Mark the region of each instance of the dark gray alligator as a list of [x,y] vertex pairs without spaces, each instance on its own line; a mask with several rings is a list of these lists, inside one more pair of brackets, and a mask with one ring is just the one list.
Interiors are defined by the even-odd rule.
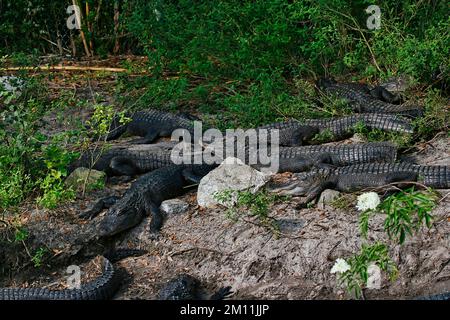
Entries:
[[182,274],[171,280],[166,284],[160,290],[157,297],[160,300],[222,300],[232,294],[230,286],[221,288],[215,293],[209,297],[203,298],[199,291],[200,285],[200,281],[194,277],[190,275],[186,274]]
[[103,208],[109,208],[104,218],[100,223],[98,237],[109,237],[131,228],[139,224],[146,215],[151,215],[152,219],[150,227],[150,231],[153,233],[157,232],[162,226],[163,216],[159,208],[162,201],[182,195],[187,190],[186,187],[193,183],[198,183],[200,179],[217,165],[171,165],[166,167],[160,168],[139,177],[126,192],[122,198],[110,197],[101,200],[91,209],[84,212],[79,216],[82,218],[91,218],[97,215]]
[[280,147],[280,162],[284,161],[288,162],[292,159],[296,159],[298,157],[319,155],[327,159],[326,163],[335,166],[346,166],[356,164],[376,162],[393,162],[396,160],[397,152],[397,148],[393,143],[385,142],[372,142],[370,143],[344,144],[338,145],[319,145],[292,147]]
[[79,167],[84,167],[106,172],[107,176],[122,175],[131,176],[144,173],[172,164],[170,156],[171,144],[157,144],[155,145],[135,145],[118,147],[114,147],[103,152],[99,149],[91,150],[86,151],[79,159],[70,164],[68,171],[70,172]]
[[78,289],[52,290],[41,288],[0,288],[0,300],[104,300],[111,299],[116,292],[120,284],[120,280],[114,270],[113,266],[109,260],[104,259],[104,263],[103,274],[96,279],[82,286]]
[[378,129],[382,130],[409,133],[413,133],[413,128],[410,120],[401,117],[393,114],[363,113],[343,117],[316,119],[311,119],[300,121],[292,120],[284,122],[273,123],[265,126],[259,127],[258,129],[269,129],[279,129],[280,146],[299,146],[307,142],[311,142],[311,138],[318,133],[330,135],[329,140],[339,140],[351,136],[355,128],[358,124],[362,124],[369,129]]
[[295,174],[294,180],[280,185],[272,185],[268,190],[281,194],[286,194],[302,196],[306,196],[305,204],[317,198],[323,190],[329,188],[344,192],[351,192],[367,188],[376,188],[391,183],[399,182],[418,181],[427,186],[438,189],[446,189],[450,188],[450,167],[446,166],[426,166],[407,163],[371,163],[340,167],[334,169],[325,169],[315,168],[310,172],[302,174]]
[[[277,160],[279,161],[279,172],[301,172],[309,169],[313,166],[319,166],[322,164],[328,164],[334,166],[342,166],[360,163],[379,162],[393,162],[396,158],[397,149],[394,144],[383,142],[345,145],[331,146],[320,145],[296,147],[280,147]],[[173,164],[171,157],[172,150],[170,145],[164,144],[160,147],[158,145],[141,145],[131,146],[127,148],[117,148],[111,149],[101,154],[98,151],[98,160],[93,167],[93,169],[104,171],[109,175],[119,175],[132,176],[144,173]],[[93,154],[88,152],[71,165],[71,170],[77,167],[88,167],[92,162]],[[249,163],[247,154],[245,163]],[[257,168],[263,167],[260,165],[253,166]],[[261,153],[261,149],[253,152]]]
[[110,128],[110,131],[106,139],[111,140],[116,139],[126,132],[130,134],[145,137],[139,142],[144,143],[152,143],[156,138],[166,136],[171,136],[172,132],[177,129],[185,129],[193,135],[193,121],[185,117],[162,111],[151,109],[148,110],[135,112],[130,116],[131,121],[125,124],[120,124],[119,117],[114,118]]
[[423,108],[412,105],[397,105],[383,101],[376,98],[381,98],[385,100],[392,101],[394,100],[394,96],[388,91],[382,87],[377,87],[371,90],[366,86],[358,84],[338,83],[330,79],[320,79],[317,83],[318,87],[328,94],[336,95],[337,97],[345,99],[354,110],[354,111],[362,113],[392,113],[415,117],[423,115]]

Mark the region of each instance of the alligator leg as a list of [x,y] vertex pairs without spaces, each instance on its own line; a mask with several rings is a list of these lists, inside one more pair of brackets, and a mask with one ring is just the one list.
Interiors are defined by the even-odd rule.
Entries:
[[308,142],[312,140],[320,131],[321,130],[317,127],[306,125],[299,127],[294,134],[290,142],[289,146],[301,146],[306,142]]
[[133,144],[150,144],[154,142],[160,135],[160,131],[154,128],[151,128],[147,130],[147,131],[143,137],[144,138],[137,139],[130,142]]
[[160,133],[158,130],[153,129],[149,129],[146,134],[142,140],[141,144],[149,144],[153,142],[159,137]]
[[111,159],[110,166],[111,169],[115,175],[129,176],[133,176],[139,174],[140,172],[133,161],[127,158],[123,157],[115,157]]
[[164,218],[163,213],[160,211],[159,206],[154,203],[150,200],[146,200],[144,203],[145,209],[146,214],[150,216],[151,216],[150,229],[151,237],[156,237],[161,228],[163,224]]
[[113,206],[120,198],[116,196],[111,196],[100,199],[96,202],[91,208],[83,212],[79,215],[79,218],[84,219],[92,219],[96,217],[103,209],[107,209]]

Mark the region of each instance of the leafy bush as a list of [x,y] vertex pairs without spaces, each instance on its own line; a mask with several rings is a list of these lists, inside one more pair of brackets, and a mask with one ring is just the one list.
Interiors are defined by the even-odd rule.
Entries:
[[350,257],[351,258],[346,259],[350,266],[349,270],[340,275],[339,281],[345,285],[348,291],[353,293],[357,298],[361,297],[362,289],[366,284],[368,279],[368,268],[371,263],[375,263],[381,270],[387,272],[391,280],[395,279],[398,274],[398,270],[396,266],[389,256],[388,247],[382,243],[378,242],[371,245],[363,244],[360,253]]
[[67,166],[77,155],[59,146],[66,135],[56,136],[49,143],[46,137],[39,132],[39,120],[45,112],[45,101],[40,96],[35,94],[36,98],[27,98],[29,94],[23,93],[19,97],[4,95],[5,109],[0,112],[0,139],[0,208],[5,209],[11,206],[17,205],[33,192],[39,192],[38,202],[45,207],[55,207],[59,200],[74,198],[74,193],[63,186],[63,179],[67,174]]

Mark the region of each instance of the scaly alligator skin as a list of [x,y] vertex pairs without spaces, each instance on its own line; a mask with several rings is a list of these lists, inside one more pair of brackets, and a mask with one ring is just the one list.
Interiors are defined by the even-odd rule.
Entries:
[[107,140],[111,140],[116,139],[126,132],[130,133],[130,134],[144,137],[142,143],[152,143],[156,138],[164,136],[171,136],[172,132],[177,129],[186,129],[193,135],[193,121],[181,116],[166,112],[157,110],[149,109],[150,110],[134,112],[131,116],[131,121],[126,124],[121,125],[118,118],[115,118],[112,123],[110,132],[107,137]]
[[[299,146],[306,142],[310,142],[310,140],[317,132],[322,133],[329,133],[333,136],[329,140],[338,140],[343,139],[351,135],[356,125],[360,123],[364,124],[369,129],[379,129],[387,131],[392,131],[409,133],[413,132],[411,121],[393,114],[363,113],[343,117],[319,119],[310,119],[302,121],[290,120],[290,121],[275,123],[260,127],[258,129],[279,129],[280,146]],[[314,131],[308,131],[310,127]]]
[[416,300],[432,300],[445,301],[449,301],[450,299],[450,292],[446,292],[446,293],[439,294],[428,296],[424,296],[416,298]]
[[370,143],[347,144],[330,146],[331,145],[318,145],[294,147],[279,147],[280,159],[287,159],[284,161],[288,161],[291,159],[295,159],[300,156],[305,156],[324,155],[329,157],[329,161],[328,163],[334,166],[346,166],[356,164],[376,162],[393,162],[396,160],[397,152],[397,148],[394,144],[387,142],[374,142]]
[[[203,300],[199,292],[200,281],[192,276],[187,274],[182,274],[171,280],[162,288],[160,290],[157,296],[158,300]],[[206,300],[222,300],[232,294],[231,287],[224,287],[220,289],[210,297]]]
[[[122,198],[110,202],[108,212],[99,225],[99,237],[105,237],[112,236],[135,226],[141,222],[145,215],[151,215],[152,219],[150,227],[150,231],[153,233],[157,232],[162,226],[163,216],[159,209],[162,201],[182,195],[185,191],[185,187],[191,182],[197,182],[211,170],[216,166],[214,165],[171,165],[166,167],[160,168],[139,177],[126,192]],[[101,205],[85,212],[80,216],[83,218],[91,218],[98,214],[107,205]],[[106,203],[103,199],[99,201],[104,204]]]
[[79,159],[73,162],[69,167],[69,173],[73,171],[75,168],[82,167],[90,168],[93,162],[92,169],[103,171],[109,176],[122,175],[131,176],[151,171],[155,169],[167,166],[173,164],[170,157],[170,150],[169,146],[165,151],[163,148],[148,147],[144,147],[144,145],[136,145],[138,146],[112,148],[103,152],[98,150],[92,151],[88,151],[82,155]]
[[[318,81],[318,86],[327,93],[332,94],[344,99],[353,107],[354,111],[364,113],[392,113],[415,117],[419,116],[423,114],[423,109],[417,106],[407,105],[397,105],[379,100],[367,92],[364,92],[365,90],[363,85],[355,84],[341,84],[329,79],[322,79]],[[380,86],[374,93],[378,95],[384,96],[389,94],[387,90],[383,90]]]
[[373,188],[396,182],[419,181],[427,186],[438,189],[446,189],[450,188],[450,167],[446,166],[425,166],[407,163],[371,163],[340,167],[333,170],[327,169],[314,169],[305,174],[297,174],[293,181],[285,184],[272,186],[269,190],[281,194],[288,194],[293,195],[306,196],[306,203],[317,198],[323,190],[329,188],[344,192],[351,192],[367,188]]
[[0,288],[0,300],[105,300],[110,299],[113,297],[119,286],[119,280],[110,261],[104,259],[105,262],[103,274],[95,280],[84,285],[79,289],[51,290],[43,288]]

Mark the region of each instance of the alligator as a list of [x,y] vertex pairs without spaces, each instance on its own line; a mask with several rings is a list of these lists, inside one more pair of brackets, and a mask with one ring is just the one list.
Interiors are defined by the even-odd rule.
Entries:
[[70,164],[68,171],[70,173],[75,169],[79,167],[91,168],[99,171],[103,171],[109,176],[121,175],[132,176],[148,172],[158,168],[172,164],[170,153],[172,145],[163,143],[154,145],[136,145],[117,147],[102,151],[101,149],[88,150],[77,160]]
[[355,84],[342,84],[330,79],[321,79],[317,81],[317,86],[328,94],[336,95],[337,97],[345,99],[354,110],[355,112],[366,113],[390,113],[413,117],[417,117],[423,115],[423,108],[413,105],[398,105],[386,102],[378,99],[374,96],[381,97],[389,101],[394,99],[391,93],[382,87],[377,87],[374,89],[370,90],[363,85]]
[[326,78],[322,78],[317,81],[317,86],[323,90],[325,90],[330,86],[337,86],[349,89],[365,94],[382,101],[393,104],[399,104],[401,101],[401,96],[393,93],[384,86],[380,85],[371,87],[369,85],[356,82],[346,83],[337,83],[334,79]]
[[174,114],[167,112],[151,109],[143,111],[138,111],[130,115],[131,121],[125,124],[121,124],[119,116],[114,118],[110,126],[110,130],[105,140],[113,140],[118,138],[126,132],[132,135],[140,136],[144,138],[138,143],[151,143],[157,139],[158,137],[171,136],[173,131],[177,129],[185,129],[193,136],[193,121],[183,116]]
[[104,208],[108,208],[108,211],[99,225],[98,237],[110,237],[135,226],[142,221],[145,215],[152,215],[152,220],[150,226],[150,230],[153,236],[161,228],[163,221],[163,216],[159,208],[162,201],[182,195],[190,184],[199,182],[199,180],[217,165],[171,165],[166,167],[160,168],[139,177],[124,194],[122,198],[108,197],[104,199],[100,199],[94,207],[80,214],[80,218],[92,218],[99,214]]
[[[393,144],[388,142],[374,142],[372,143],[367,143],[340,145],[320,145],[289,147],[280,147],[276,150],[278,155],[274,160],[278,161],[278,173],[285,172],[302,172],[310,170],[315,167],[320,168],[330,168],[355,164],[377,162],[395,162],[398,148]],[[256,152],[258,161],[262,156],[272,160],[272,150],[269,145],[269,148],[260,147]],[[250,165],[259,170],[268,167],[259,162],[255,164]],[[248,163],[250,158],[246,153],[245,163]]]
[[111,299],[114,295],[119,287],[120,283],[120,279],[114,270],[113,266],[108,259],[104,258],[103,274],[96,279],[82,286],[78,289],[51,290],[44,288],[0,288],[0,300],[104,300]]
[[311,172],[300,174],[295,174],[293,181],[281,184],[274,184],[268,188],[269,190],[276,193],[287,195],[306,196],[304,203],[305,204],[317,198],[323,190],[329,188],[344,192],[351,192],[369,188],[377,188],[392,183],[409,182],[419,181],[426,186],[438,189],[446,189],[450,188],[450,167],[446,166],[432,166],[420,165],[409,163],[369,163],[367,164],[360,164],[335,168],[336,169],[313,168]]
[[296,172],[290,169],[289,164],[295,158],[307,156],[314,158],[314,156],[323,161],[323,163],[338,167],[351,165],[353,164],[377,162],[394,162],[397,156],[397,147],[393,144],[389,142],[372,142],[368,143],[345,144],[337,145],[320,145],[293,147],[279,147],[280,159],[280,166],[283,163],[287,163],[285,172],[286,171]]
[[282,146],[300,146],[306,143],[315,142],[311,139],[318,133],[326,138],[330,135],[329,140],[339,140],[350,136],[358,124],[362,124],[369,129],[379,129],[387,131],[392,131],[408,133],[412,133],[413,129],[411,121],[394,114],[363,113],[347,116],[334,118],[310,119],[301,121],[293,120],[275,123],[259,127],[258,130],[262,129],[266,129],[270,132],[271,129],[279,129],[279,144]]
[[172,279],[165,285],[159,290],[157,298],[161,300],[222,300],[232,294],[231,287],[229,286],[221,288],[211,296],[205,299],[203,298],[199,291],[200,281],[194,277],[190,275],[186,274],[182,274]]

